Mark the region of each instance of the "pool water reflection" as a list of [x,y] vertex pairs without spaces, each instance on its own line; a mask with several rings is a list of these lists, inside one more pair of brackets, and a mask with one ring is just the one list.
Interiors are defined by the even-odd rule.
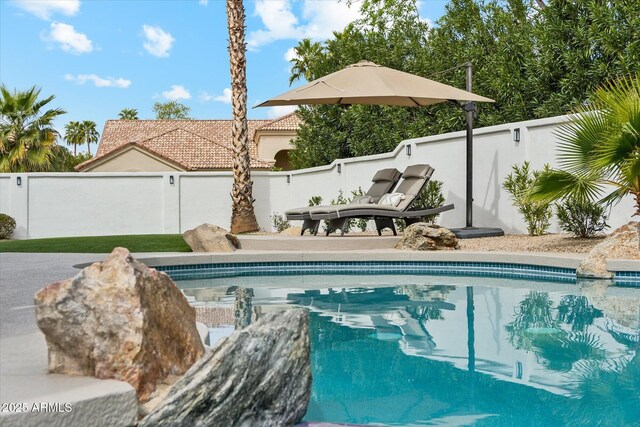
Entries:
[[178,283],[197,310],[201,319],[208,319],[213,334],[231,333],[234,327],[244,327],[264,312],[295,306],[309,308],[312,345],[313,390],[305,420],[357,424],[519,426],[597,425],[610,426],[640,425],[640,292],[636,289],[602,288],[600,284],[573,285],[543,282],[512,281],[504,279],[399,276],[372,280],[371,276],[289,277],[182,280]]

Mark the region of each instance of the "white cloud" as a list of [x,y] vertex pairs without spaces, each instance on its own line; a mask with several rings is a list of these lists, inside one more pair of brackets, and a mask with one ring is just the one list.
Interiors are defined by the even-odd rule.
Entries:
[[200,95],[200,99],[207,102],[212,100],[214,101],[221,102],[227,104],[231,104],[232,98],[232,92],[230,88],[224,88],[222,95],[214,95],[204,92]]
[[199,4],[205,6],[209,5],[208,4],[208,0],[199,0]]
[[299,40],[307,37],[316,40],[323,40],[331,36],[333,31],[340,31],[348,24],[360,16],[359,10],[360,4],[356,1],[350,6],[344,2],[321,0],[304,0],[301,13],[303,23],[299,23],[299,19],[292,10],[293,0],[256,0],[255,5],[255,15],[260,17],[265,28],[250,32],[247,39],[247,45],[250,50],[255,50],[260,47],[278,40],[289,39]]
[[361,17],[359,1],[354,1],[350,7],[344,2],[316,0],[305,0],[303,6],[302,15],[308,22],[305,28],[305,36],[314,39],[326,39],[332,36],[333,31],[340,31],[350,23],[355,20]]
[[298,106],[273,106],[275,107],[270,107],[267,112],[267,117],[270,119],[275,119],[290,113],[296,110]]
[[191,99],[191,94],[183,86],[179,85],[172,85],[169,91],[162,92],[163,97],[169,100]]
[[146,50],[152,55],[159,57],[168,57],[173,43],[175,40],[171,34],[158,27],[151,26],[144,24],[143,29],[146,40],[143,45]]
[[287,50],[284,55],[284,59],[288,62],[289,62],[294,59],[298,58],[297,53],[296,53],[294,48],[292,47]]
[[73,26],[68,24],[53,22],[55,23],[51,23],[51,32],[47,35],[46,40],[55,42],[59,44],[61,49],[70,53],[79,54],[88,53],[94,50],[92,42],[85,34],[77,32]]
[[78,83],[83,85],[87,82],[93,82],[96,87],[109,87],[126,88],[131,85],[131,81],[123,78],[119,78],[107,77],[103,78],[95,74],[81,74],[74,76],[71,74],[65,74],[64,79],[70,81],[74,81]]
[[52,14],[59,13],[69,16],[74,16],[79,11],[80,5],[80,0],[13,0],[13,3],[20,8],[42,19],[49,20]]

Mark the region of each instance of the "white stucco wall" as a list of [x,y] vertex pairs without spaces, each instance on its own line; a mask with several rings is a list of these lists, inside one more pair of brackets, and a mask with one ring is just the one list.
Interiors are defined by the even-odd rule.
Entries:
[[[88,173],[0,174],[0,211],[13,216],[17,221],[16,238],[93,235],[128,234],[179,233],[207,221],[227,228],[230,222],[232,173],[228,172]],[[448,203],[455,203],[456,209],[443,214],[439,223],[449,227],[465,226],[465,132],[457,132],[404,141],[391,153],[335,161],[331,165],[289,172],[253,172],[256,218],[263,229],[271,230],[271,215],[297,206],[306,206],[311,196],[321,196],[326,204],[342,189],[347,197],[360,186],[366,191],[375,172],[381,168],[395,167],[402,171],[408,165],[427,162],[436,169],[433,178],[444,182],[443,191]],[[474,225],[501,227],[508,233],[524,233],[526,229],[521,216],[512,205],[508,194],[501,187],[513,164],[530,160],[534,169],[541,169],[544,163],[555,165],[555,149],[557,141],[552,132],[566,117],[544,119],[477,129],[474,134]],[[630,221],[634,202],[628,197],[613,209],[609,223],[614,228]],[[513,128],[521,129],[521,139],[519,143],[513,141]],[[412,145],[411,156],[406,155],[406,145]],[[15,180],[20,175],[23,184],[18,188]],[[555,222],[549,231],[559,231]],[[170,176],[174,177],[174,185],[170,184]]]

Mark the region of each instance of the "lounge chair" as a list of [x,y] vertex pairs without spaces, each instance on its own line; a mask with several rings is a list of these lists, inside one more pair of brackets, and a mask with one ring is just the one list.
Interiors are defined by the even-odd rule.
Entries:
[[[373,184],[365,194],[356,198],[352,204],[376,204],[382,196],[392,191],[400,179],[401,173],[395,168],[381,169],[375,174],[372,180]],[[301,235],[308,229],[316,236],[320,221],[311,219],[310,214],[310,209],[323,208],[329,209],[330,206],[308,206],[285,211],[286,220],[300,220],[304,221],[302,226]]]
[[312,220],[328,220],[327,237],[332,231],[341,230],[341,235],[344,235],[344,228],[348,220],[354,218],[369,218],[374,219],[379,236],[384,228],[389,228],[397,235],[393,219],[404,219],[407,225],[417,222],[424,221],[424,217],[454,209],[453,203],[441,207],[412,210],[410,209],[418,195],[427,183],[434,172],[433,168],[425,164],[408,166],[403,174],[402,181],[393,193],[383,196],[377,204],[360,205],[356,204],[339,205],[326,207],[317,207],[310,209],[309,213]]

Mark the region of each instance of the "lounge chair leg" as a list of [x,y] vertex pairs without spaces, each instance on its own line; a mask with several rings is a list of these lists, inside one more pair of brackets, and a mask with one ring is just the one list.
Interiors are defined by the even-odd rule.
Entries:
[[395,237],[397,234],[392,218],[384,218],[376,217],[374,219],[379,236],[381,236],[382,231],[385,227],[391,229],[394,234]]
[[327,221],[327,231],[326,236],[329,236],[330,233],[336,230],[341,230],[341,236],[344,236],[344,229],[347,222],[347,218],[338,218],[331,220]]
[[315,236],[317,235],[320,222],[319,220],[312,220],[314,221],[313,234]]
[[317,230],[317,225],[318,221],[316,220],[305,219],[302,225],[301,236],[304,235],[305,230],[309,230],[312,232],[314,229]]

